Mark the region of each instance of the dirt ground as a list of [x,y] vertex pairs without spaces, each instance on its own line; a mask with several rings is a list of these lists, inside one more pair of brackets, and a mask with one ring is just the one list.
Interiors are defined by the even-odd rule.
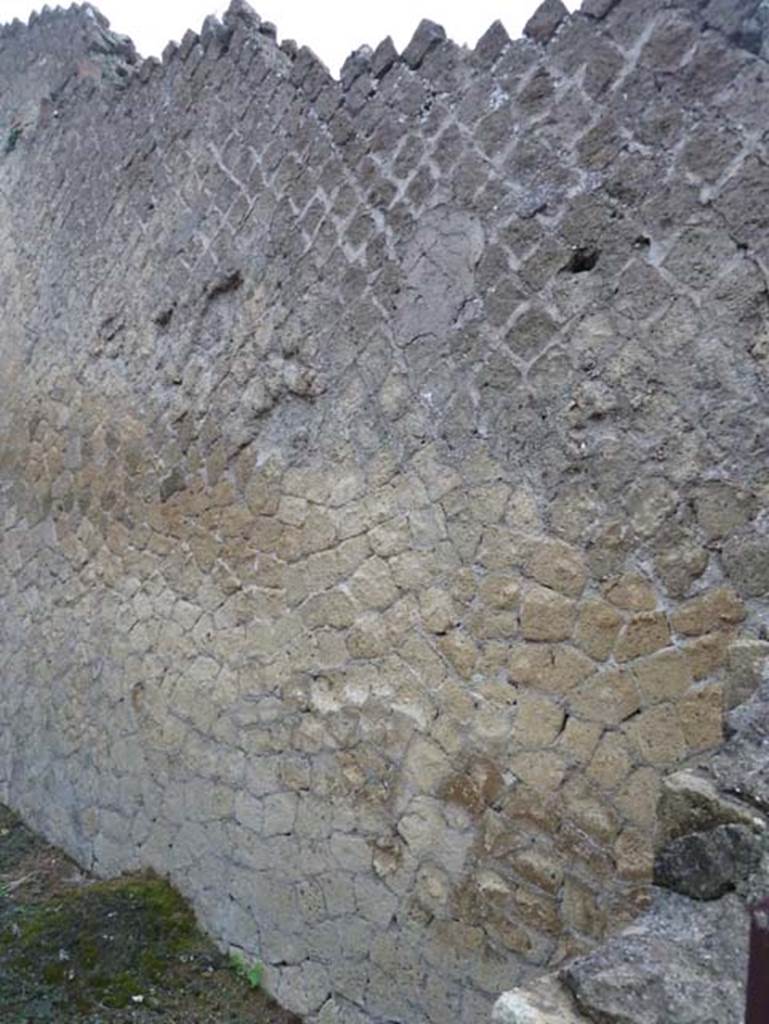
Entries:
[[234,963],[199,932],[191,909],[167,882],[153,875],[127,876],[104,883],[85,876],[71,860],[27,829],[11,811],[0,805],[0,1024],[222,1024],[301,1024],[299,1019],[277,1007],[258,987],[259,966]]

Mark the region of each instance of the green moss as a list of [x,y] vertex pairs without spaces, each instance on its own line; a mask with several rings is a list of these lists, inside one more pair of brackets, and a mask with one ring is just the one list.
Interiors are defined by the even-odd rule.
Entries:
[[262,969],[256,962],[239,970],[198,931],[193,913],[179,894],[165,881],[153,875],[131,876],[109,882],[72,881],[80,876],[73,863],[28,830],[0,804],[0,1024],[153,1024],[160,1019],[168,1024],[301,1024],[275,1005],[259,987]]
[[100,1005],[119,1008],[130,1005],[132,997],[143,993],[161,981],[170,961],[197,948],[200,940],[193,915],[178,893],[162,879],[150,876],[144,878],[92,884],[52,903],[29,907],[0,935],[0,970],[19,979],[23,988],[42,982],[44,987],[55,986],[62,989],[58,997],[84,1010]]

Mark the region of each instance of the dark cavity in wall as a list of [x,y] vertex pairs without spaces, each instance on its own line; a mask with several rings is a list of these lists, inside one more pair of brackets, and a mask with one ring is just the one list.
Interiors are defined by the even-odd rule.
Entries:
[[563,272],[578,274],[588,272],[595,268],[600,258],[600,249],[591,247],[579,247],[575,249],[566,265],[562,268]]

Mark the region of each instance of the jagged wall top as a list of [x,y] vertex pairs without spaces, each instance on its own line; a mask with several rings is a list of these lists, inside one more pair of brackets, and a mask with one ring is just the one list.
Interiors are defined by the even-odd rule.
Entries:
[[275,26],[265,21],[243,0],[233,0],[221,21],[210,15],[198,34],[188,29],[179,45],[169,41],[159,62],[154,56],[142,61],[131,40],[110,30],[109,22],[91,3],[79,4],[34,12],[26,24],[17,19],[0,27],[0,74],[6,85],[0,92],[0,114],[7,120],[10,94],[23,94],[16,79],[31,65],[46,57],[45,77],[55,98],[73,77],[94,79],[95,66],[81,66],[88,59],[101,68],[102,79],[123,88],[133,80],[145,83],[177,60],[186,60],[196,47],[226,55],[234,38],[274,50],[276,73],[284,74],[317,99],[326,88],[358,92],[352,106],[360,108],[367,91],[399,61],[416,71],[431,53],[438,91],[451,91],[452,77],[445,72],[458,60],[469,60],[480,67],[491,67],[507,47],[563,45],[563,37],[571,35],[578,44],[584,22],[604,20],[617,6],[628,7],[627,16],[632,22],[648,19],[653,9],[687,9],[702,29],[716,30],[736,45],[764,58],[769,54],[769,3],[765,0],[642,0],[630,9],[622,0],[583,0],[580,12],[571,15],[561,0],[545,0],[527,23],[524,39],[512,41],[500,21],[493,23],[471,52],[449,40],[441,26],[423,19],[409,44],[399,56],[389,36],[373,50],[365,45],[350,55],[343,68],[338,84],[310,48],[286,39],[278,46]]

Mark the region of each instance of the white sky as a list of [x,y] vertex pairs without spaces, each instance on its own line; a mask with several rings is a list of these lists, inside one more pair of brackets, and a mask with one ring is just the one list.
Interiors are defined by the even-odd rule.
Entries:
[[[405,47],[420,19],[426,17],[443,25],[454,42],[473,45],[494,20],[501,19],[512,37],[520,35],[525,22],[538,5],[538,0],[423,0],[298,0],[249,0],[261,17],[276,24],[280,38],[294,38],[298,43],[310,46],[335,75],[351,51],[364,44],[375,46],[389,34],[400,51]],[[187,28],[199,30],[206,15],[223,13],[229,3],[218,0],[96,0],[95,4],[110,21],[115,31],[129,35],[144,56],[159,55],[169,39],[179,40]],[[41,5],[31,0],[0,0],[0,23],[19,18],[26,21],[30,13]],[[571,10],[579,7],[579,0],[565,0]]]

